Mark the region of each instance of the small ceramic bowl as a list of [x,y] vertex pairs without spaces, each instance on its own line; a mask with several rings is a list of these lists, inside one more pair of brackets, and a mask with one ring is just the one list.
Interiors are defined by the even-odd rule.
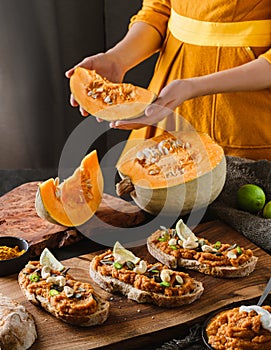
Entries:
[[5,260],[0,260],[0,276],[5,276],[17,273],[18,272],[26,265],[29,259],[29,245],[27,241],[21,238],[12,236],[0,236],[0,247],[3,246],[13,247],[18,246],[20,250],[25,250],[25,252],[21,255],[17,257]]

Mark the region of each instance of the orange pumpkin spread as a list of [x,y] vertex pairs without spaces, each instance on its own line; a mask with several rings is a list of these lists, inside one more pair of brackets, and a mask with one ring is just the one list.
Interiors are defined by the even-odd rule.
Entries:
[[187,246],[183,247],[184,242],[179,239],[175,229],[166,229],[164,230],[157,230],[152,237],[152,242],[161,250],[167,254],[171,255],[178,259],[183,258],[183,259],[196,260],[202,264],[207,264],[211,266],[230,266],[237,267],[249,261],[253,255],[253,252],[249,249],[245,249],[235,244],[226,244],[219,241],[215,243],[211,243],[206,239],[197,237],[197,242],[186,242]]
[[169,270],[168,267],[162,265],[161,263],[151,264],[146,263],[145,269],[143,268],[139,273],[138,264],[134,264],[130,261],[126,261],[124,264],[120,263],[115,260],[111,250],[109,250],[104,253],[94,258],[94,269],[100,273],[101,275],[113,277],[138,289],[149,292],[159,293],[168,296],[179,296],[191,293],[193,292],[195,288],[194,279],[184,272],[180,272]]
[[[238,307],[220,313],[211,320],[206,329],[209,344],[215,349],[222,350],[267,350],[271,349],[271,332],[263,327],[261,320],[261,315],[254,310],[249,312],[242,311],[242,313]],[[263,306],[263,309],[271,313],[271,306]]]
[[39,295],[47,300],[57,311],[59,315],[63,315],[67,314],[72,315],[90,315],[97,311],[98,305],[93,294],[93,289],[91,285],[87,283],[74,280],[73,277],[64,271],[60,272],[56,270],[46,270],[39,262],[33,261],[35,262],[29,262],[24,270],[22,284],[27,292],[32,294]]

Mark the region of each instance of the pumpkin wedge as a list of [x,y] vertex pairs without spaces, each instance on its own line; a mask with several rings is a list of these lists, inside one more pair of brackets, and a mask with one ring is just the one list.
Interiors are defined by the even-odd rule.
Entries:
[[116,186],[117,194],[121,196],[129,193],[137,205],[142,209],[152,214],[157,214],[162,210],[165,215],[183,215],[188,213],[195,209],[206,207],[218,196],[222,189],[225,181],[226,171],[226,164],[223,149],[206,134],[189,131],[182,131],[180,132],[164,133],[153,138],[141,141],[123,155],[117,165],[118,172],[123,179]]
[[39,185],[36,196],[35,204],[37,214],[41,217],[53,223],[69,227],[79,226],[83,224],[87,221],[94,215],[98,208],[102,199],[103,189],[103,178],[96,151],[96,149],[83,158],[80,166],[74,171],[73,175],[66,179],[60,184],[58,178],[55,179],[51,178]]
[[142,114],[147,106],[154,101],[156,97],[155,93],[141,87],[135,86],[131,84],[123,83],[113,83],[97,74],[95,70],[89,70],[81,67],[77,67],[70,79],[70,89],[75,99],[87,112],[96,117],[109,121],[136,118]]

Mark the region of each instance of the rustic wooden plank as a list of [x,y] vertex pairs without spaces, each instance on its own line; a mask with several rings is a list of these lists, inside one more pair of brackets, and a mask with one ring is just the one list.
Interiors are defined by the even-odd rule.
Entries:
[[[46,247],[51,248],[58,248],[63,246],[72,244],[82,239],[82,235],[77,229],[53,224],[41,218],[36,214],[35,205],[35,197],[39,182],[30,182],[15,188],[0,198],[0,236],[18,236],[27,240],[31,245],[30,250],[31,256],[39,255],[42,250]],[[94,217],[88,221],[87,226],[89,233],[110,224],[113,227],[129,227],[139,224],[145,220],[145,216],[143,212],[135,206],[123,200],[104,193],[102,201]]]
[[[166,335],[172,335],[173,330],[191,323],[197,319],[203,317],[214,310],[234,302],[249,300],[260,296],[271,274],[271,257],[244,237],[228,226],[217,221],[197,225],[194,231],[211,240],[218,240],[231,243],[237,243],[247,248],[251,248],[259,259],[255,271],[249,276],[243,278],[223,279],[203,275],[197,272],[189,272],[193,276],[204,283],[205,290],[201,298],[192,304],[174,309],[167,309],[147,304],[139,304],[119,295],[113,295],[104,291],[93,282],[94,289],[111,303],[109,318],[103,325],[85,329],[66,324],[56,319],[25,300],[17,284],[16,275],[0,278],[0,291],[22,303],[32,313],[36,321],[39,338],[30,350],[41,350],[55,348],[62,350],[73,349],[77,350],[98,349],[105,347],[109,349],[121,348],[126,349],[142,348],[151,341],[159,342],[165,339]],[[76,278],[86,281],[91,282],[88,271],[90,261],[96,253],[92,253],[64,261],[65,265],[71,267],[70,271]],[[149,260],[153,259],[148,254],[144,245],[133,249],[138,256],[143,256]],[[155,339],[150,335],[155,332]]]

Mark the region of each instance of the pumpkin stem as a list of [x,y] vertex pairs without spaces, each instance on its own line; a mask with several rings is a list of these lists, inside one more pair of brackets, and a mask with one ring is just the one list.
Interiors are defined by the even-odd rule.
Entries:
[[117,195],[121,197],[122,196],[128,194],[129,194],[134,190],[134,186],[131,181],[129,177],[125,176],[120,182],[116,184],[116,191]]

